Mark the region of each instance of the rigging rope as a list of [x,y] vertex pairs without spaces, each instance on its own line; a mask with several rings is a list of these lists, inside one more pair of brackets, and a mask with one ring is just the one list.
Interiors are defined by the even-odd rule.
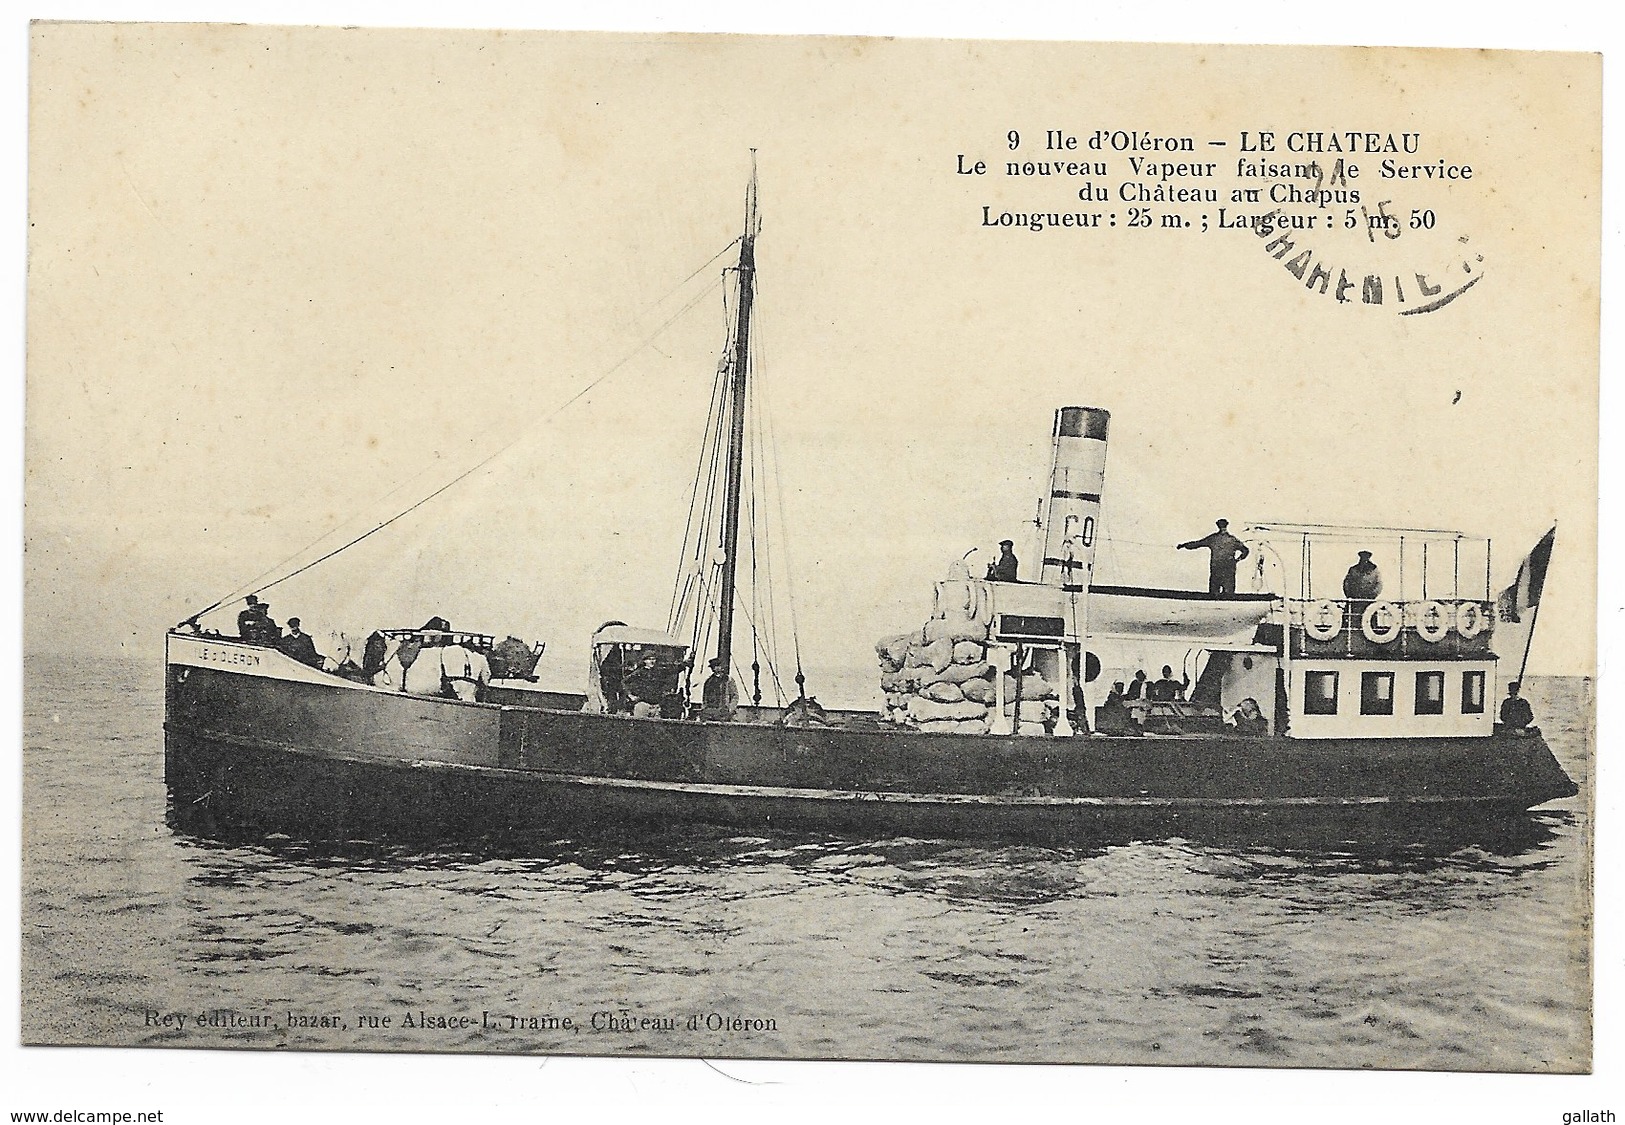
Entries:
[[[798,691],[798,698],[805,698],[805,677],[799,640],[799,629],[794,582],[789,577],[795,573],[790,552],[791,539],[784,504],[784,492],[778,443],[770,407],[771,391],[763,380],[764,429],[772,455],[771,463],[773,489],[776,495],[780,526],[783,537],[782,553],[787,580],[787,599],[790,613],[791,637],[795,660],[795,681]],[[758,340],[767,334],[758,332]]]
[[[205,614],[251,593],[257,594],[273,588],[349,549],[408,515],[490,464],[520,442],[532,429],[550,422],[617,372],[722,282],[720,278],[697,294],[606,370],[554,410],[537,421],[527,425],[514,438],[474,465],[410,506],[309,563],[263,586],[256,585],[265,574],[273,573],[332,535],[343,523],[331,528],[251,581],[247,586],[241,586],[180,622],[181,626],[195,623]],[[655,303],[655,309],[739,242],[737,236]],[[379,499],[378,503],[399,491],[405,484],[398,484]]]

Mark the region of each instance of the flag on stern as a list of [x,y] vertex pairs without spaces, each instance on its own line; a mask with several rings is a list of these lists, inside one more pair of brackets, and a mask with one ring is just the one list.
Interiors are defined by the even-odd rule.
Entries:
[[1512,584],[1502,591],[1497,600],[1497,618],[1503,622],[1520,622],[1525,614],[1536,606],[1540,600],[1555,539],[1555,525],[1535,546],[1523,561]]

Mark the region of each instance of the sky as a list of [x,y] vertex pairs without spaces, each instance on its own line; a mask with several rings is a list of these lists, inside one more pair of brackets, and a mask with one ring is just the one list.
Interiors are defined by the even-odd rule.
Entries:
[[[1008,535],[1027,558],[1055,407],[1092,404],[1112,411],[1100,579],[1201,588],[1205,560],[1171,548],[1225,518],[1450,528],[1495,539],[1495,589],[1555,519],[1561,530],[1530,670],[1580,675],[1594,669],[1599,118],[1596,63],[1557,56],[1343,50],[1289,57],[1256,49],[314,29],[35,25],[31,125],[26,554],[28,646],[64,649],[92,633],[150,659],[167,627],[260,576],[277,577],[496,456],[427,506],[267,595],[275,617],[357,632],[445,615],[460,627],[547,641],[560,670],[585,662],[585,637],[604,619],[663,625],[692,470],[726,318],[712,258],[736,236],[753,147],[761,181],[759,376],[774,406],[793,597],[809,667],[867,667],[875,638],[918,626],[951,563]],[[1391,274],[1474,263],[1483,280],[1442,310],[1406,317],[1309,293],[1249,232],[1027,231],[985,228],[981,211],[1074,209],[1073,185],[958,174],[961,153],[1001,169],[1014,128],[1032,157],[1051,126],[1087,138],[1099,127],[1229,139],[1218,160],[1233,161],[1240,130],[1420,131],[1424,158],[1474,164],[1476,180],[1391,193],[1438,212],[1441,228],[1389,244],[1324,234],[1327,260]]]

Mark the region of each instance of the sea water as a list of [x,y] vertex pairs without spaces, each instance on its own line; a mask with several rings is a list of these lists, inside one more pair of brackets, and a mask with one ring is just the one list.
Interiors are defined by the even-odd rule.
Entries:
[[163,777],[161,667],[68,663],[40,657],[27,662],[23,804],[22,1041],[32,1043],[315,1049],[1571,1071],[1590,1067],[1590,683],[1532,677],[1527,691],[1553,750],[1582,794],[1467,839],[1214,842],[1170,836],[1050,847],[691,830],[634,839],[538,840],[435,852],[370,841],[319,845],[283,837],[222,843],[168,828]]

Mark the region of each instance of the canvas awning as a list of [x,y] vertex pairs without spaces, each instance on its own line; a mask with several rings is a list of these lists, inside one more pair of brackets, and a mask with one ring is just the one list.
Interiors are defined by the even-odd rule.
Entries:
[[663,631],[620,625],[613,625],[602,628],[592,636],[591,642],[594,646],[605,645],[635,645],[687,649],[687,643]]

